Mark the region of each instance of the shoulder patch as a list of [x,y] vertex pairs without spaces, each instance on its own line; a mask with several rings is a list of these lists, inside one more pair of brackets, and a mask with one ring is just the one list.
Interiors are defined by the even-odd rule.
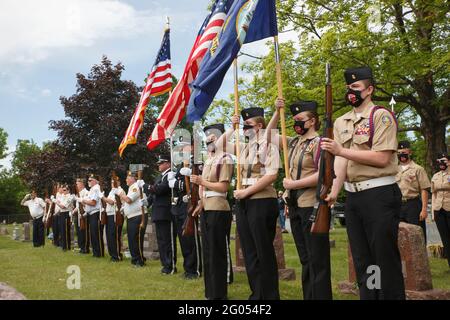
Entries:
[[138,191],[137,188],[133,188],[132,191],[133,192],[137,192]]
[[386,114],[384,115],[383,115],[381,119],[382,123],[386,126],[391,126],[393,122],[390,116]]

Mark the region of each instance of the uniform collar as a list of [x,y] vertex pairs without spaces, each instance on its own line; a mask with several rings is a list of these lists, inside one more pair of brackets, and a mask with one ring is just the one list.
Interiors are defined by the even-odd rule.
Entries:
[[299,143],[303,143],[303,142],[312,140],[318,137],[319,135],[316,131],[315,133],[311,135],[312,134],[306,135],[308,136],[302,135],[297,136],[299,137],[298,141]]
[[162,175],[164,175],[172,169],[170,168],[169,168],[163,172]]

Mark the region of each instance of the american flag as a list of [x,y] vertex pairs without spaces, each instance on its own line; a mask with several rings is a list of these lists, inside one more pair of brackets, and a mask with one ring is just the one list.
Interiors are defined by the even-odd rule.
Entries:
[[164,34],[161,46],[158,55],[150,73],[146,80],[146,84],[141,94],[141,97],[139,103],[131,120],[129,126],[119,147],[119,154],[122,155],[128,144],[137,144],[137,137],[143,126],[144,121],[145,111],[150,101],[150,97],[154,97],[169,92],[172,88],[172,80],[170,54],[170,29],[167,28]]
[[182,76],[166,103],[157,119],[157,123],[150,138],[147,143],[147,149],[152,150],[171,135],[177,124],[181,121],[185,114],[187,105],[190,99],[191,91],[189,85],[197,76],[200,65],[208,49],[210,48],[213,41],[221,30],[229,10],[234,0],[217,0],[214,4],[211,12],[206,18],[200,30],[192,48]]

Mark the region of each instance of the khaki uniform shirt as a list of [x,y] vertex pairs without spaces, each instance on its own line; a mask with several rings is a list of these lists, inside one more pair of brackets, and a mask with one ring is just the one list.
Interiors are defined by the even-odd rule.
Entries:
[[[266,175],[273,175],[277,174],[280,163],[279,152],[275,145],[272,144],[268,144],[266,139],[262,137],[257,139],[253,139],[242,148],[240,156],[241,158],[240,165],[241,163],[241,170],[240,174],[243,188],[246,188],[245,182],[248,178],[253,179],[259,179]],[[249,199],[277,198],[277,194],[272,184],[262,190],[250,196]]]
[[[307,139],[303,136],[299,136],[295,138],[288,138],[289,154],[289,158],[290,178],[293,180],[297,180],[299,161],[303,150],[305,150],[301,166],[302,167],[301,172],[300,179],[302,179],[312,175],[317,172],[316,163],[318,150],[319,148],[320,138],[317,132],[314,136]],[[312,207],[317,202],[316,195],[316,187],[309,187],[311,188],[306,188],[298,199],[297,203],[298,207]],[[309,145],[306,148],[307,141],[310,141]]]
[[404,170],[400,164],[398,167],[398,172],[396,176],[396,180],[401,190],[403,199],[413,199],[419,197],[421,191],[430,188],[430,181],[428,177],[424,168],[411,161]]
[[353,183],[386,176],[396,176],[398,168],[398,162],[396,153],[398,145],[397,140],[397,127],[394,119],[390,113],[386,110],[382,109],[376,111],[373,118],[374,124],[374,129],[372,147],[370,147],[368,143],[370,137],[369,120],[372,107],[374,106],[370,106],[358,117],[354,110],[352,110],[337,119],[334,124],[334,133],[335,141],[344,147],[352,150],[393,151],[389,165],[383,168],[379,168],[363,164],[349,160],[347,168],[347,181]]
[[[230,155],[222,153],[218,153],[207,159],[203,167],[202,177],[205,181],[212,182],[226,182],[230,183],[233,175],[233,161]],[[230,211],[230,207],[226,196],[213,196],[207,198],[205,194],[202,200],[205,211]],[[220,169],[219,176],[217,176],[217,168],[220,163]],[[205,186],[204,191],[211,191],[213,190],[208,190]]]
[[450,168],[447,168],[447,170],[438,172],[433,176],[431,181],[432,203],[432,211],[438,211],[443,208],[446,211],[450,211]]

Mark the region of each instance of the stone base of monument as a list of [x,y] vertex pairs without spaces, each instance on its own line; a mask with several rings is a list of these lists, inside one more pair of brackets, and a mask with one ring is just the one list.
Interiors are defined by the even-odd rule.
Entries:
[[[421,227],[414,225],[401,222],[399,225],[398,244],[402,263],[402,271],[404,279],[406,296],[410,300],[442,300],[450,299],[450,291],[437,289],[433,289],[432,282],[431,273],[429,265],[427,251],[423,234]],[[337,285],[341,293],[345,293],[358,294],[358,290],[356,286],[356,277],[350,248],[349,246],[348,254],[349,281],[342,281]]]
[[[277,226],[275,238],[273,243],[276,255],[278,267],[278,272],[280,280],[292,281],[296,279],[295,270],[291,268],[286,268],[284,256],[284,248],[281,227]],[[235,237],[236,259],[236,265],[237,266],[233,267],[234,272],[245,272],[245,268],[244,259],[240,243],[239,235],[236,231]]]
[[4,283],[0,283],[0,300],[26,300],[26,297],[15,289],[9,286]]

